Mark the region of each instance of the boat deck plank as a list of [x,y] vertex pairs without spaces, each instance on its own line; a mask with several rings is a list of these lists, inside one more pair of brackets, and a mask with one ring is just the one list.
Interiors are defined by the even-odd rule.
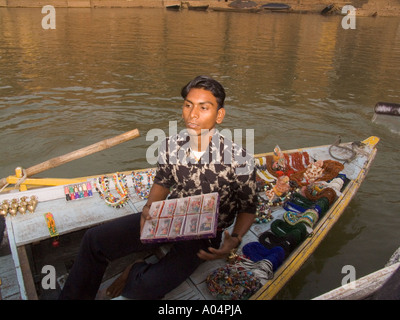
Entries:
[[3,256],[0,257],[0,278],[1,282],[0,289],[0,300],[20,300],[20,295],[18,282],[17,275],[15,268],[14,262],[11,254]]

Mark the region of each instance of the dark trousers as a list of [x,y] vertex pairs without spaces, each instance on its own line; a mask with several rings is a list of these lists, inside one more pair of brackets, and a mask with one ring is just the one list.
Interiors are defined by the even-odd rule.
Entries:
[[[156,248],[159,244],[143,244],[140,240],[140,213],[128,215],[90,229],[85,233],[76,259],[59,298],[64,299],[94,299],[101,283],[105,271],[109,262],[135,252],[139,252]],[[150,264],[143,262],[134,264],[129,274],[128,281],[121,295],[130,299],[162,299],[164,295],[178,286],[190,276],[203,261],[197,257],[197,252],[201,249],[206,250],[209,246],[219,247],[222,233],[218,233],[217,237],[213,239],[190,240],[175,242],[169,252],[155,264]]]

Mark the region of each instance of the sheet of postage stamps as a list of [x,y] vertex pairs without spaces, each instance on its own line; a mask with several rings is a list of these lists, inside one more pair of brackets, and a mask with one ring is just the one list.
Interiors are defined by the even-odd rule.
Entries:
[[205,194],[176,199],[170,199],[162,201],[153,202],[150,208],[150,214],[152,219],[146,221],[141,234],[141,241],[145,243],[148,242],[162,242],[193,239],[198,238],[208,238],[216,236],[217,221],[218,217],[219,199],[218,193]]

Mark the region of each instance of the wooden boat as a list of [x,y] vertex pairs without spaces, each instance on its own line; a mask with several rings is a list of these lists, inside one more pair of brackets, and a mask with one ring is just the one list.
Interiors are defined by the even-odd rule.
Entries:
[[177,5],[167,5],[166,8],[168,10],[173,10],[177,11],[181,10],[181,5],[179,4],[175,4]]
[[248,13],[257,13],[264,10],[258,7],[244,8],[238,8],[227,6],[229,7],[213,7],[212,9],[213,11],[226,12],[231,12]]
[[[45,299],[44,290],[40,290],[44,266],[52,265],[56,268],[58,283],[55,293],[62,284],[63,274],[68,272],[65,260],[72,259],[77,250],[67,246],[74,234],[80,237],[82,232],[87,228],[127,214],[141,211],[146,200],[142,198],[135,188],[134,174],[152,174],[152,168],[125,172],[129,193],[129,199],[125,206],[118,209],[106,205],[93,188],[93,195],[77,200],[67,201],[65,187],[89,182],[94,183],[97,177],[93,176],[62,180],[52,179],[26,179],[19,187],[26,190],[15,193],[0,193],[0,203],[11,198],[37,197],[39,201],[34,212],[6,216],[7,231],[11,252],[9,264],[18,282],[17,292],[12,298],[17,299]],[[340,174],[346,176],[347,182],[329,208],[312,227],[308,227],[308,236],[291,251],[274,273],[272,279],[268,279],[249,299],[272,299],[301,267],[319,245],[350,203],[367,174],[376,155],[379,138],[372,136],[358,143],[342,143],[284,151],[283,155],[294,169],[294,155],[302,154],[305,166],[305,154],[311,160],[335,161],[344,164]],[[207,287],[206,277],[215,270],[228,264],[223,259],[203,263],[183,284],[167,295],[164,299],[216,299]],[[243,254],[242,250],[246,244],[258,242],[261,235],[270,230],[273,222],[283,218],[286,211],[282,205],[284,201],[279,205],[271,206],[270,219],[260,223],[254,223],[249,232],[245,236],[237,254]],[[277,172],[273,172],[264,166],[275,153],[264,153],[255,156],[257,166],[258,184],[275,184]],[[46,213],[52,213],[58,235],[53,238],[46,223]],[[161,251],[145,253],[147,260],[158,259],[169,246],[164,246]],[[40,253],[40,257],[35,257],[40,248],[48,250],[49,254]],[[59,243],[59,247],[54,249],[51,245],[55,238]],[[19,180],[15,177],[10,177],[6,180],[15,183]],[[265,192],[261,189],[259,194],[260,199],[265,198]],[[125,266],[119,261],[121,271]],[[115,276],[110,274],[109,281]],[[3,299],[7,299],[3,290]],[[38,188],[38,183],[45,187]]]
[[391,257],[384,267],[376,271],[330,291],[316,297],[312,300],[398,300],[400,293],[398,289],[400,285],[398,280],[400,276],[400,248],[398,248]]
[[258,4],[253,1],[248,1],[236,0],[230,3],[229,3],[228,7],[216,7],[212,9],[215,11],[220,11],[237,12],[241,12],[256,13],[262,10],[263,9],[259,8]]
[[326,15],[331,12],[334,9],[335,5],[333,4],[331,4],[322,9],[321,13],[322,15]]
[[264,9],[266,10],[277,11],[286,11],[290,9],[291,8],[290,5],[289,5],[282,3],[268,3],[260,6]]
[[209,5],[192,5],[188,3],[188,8],[189,10],[202,11],[207,11],[207,10],[209,7]]

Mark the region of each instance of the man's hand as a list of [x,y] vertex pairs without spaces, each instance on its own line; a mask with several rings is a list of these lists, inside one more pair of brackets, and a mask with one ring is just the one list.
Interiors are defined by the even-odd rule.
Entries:
[[223,259],[228,257],[231,251],[231,250],[236,248],[240,242],[240,240],[236,237],[232,237],[227,230],[226,232],[225,230],[225,237],[223,242],[220,248],[218,249],[211,247],[208,248],[208,252],[201,250],[197,253],[198,257],[204,260],[208,260]]
[[144,225],[146,220],[151,220],[151,217],[149,212],[151,204],[156,201],[158,201],[165,200],[169,193],[169,189],[157,184],[158,183],[154,183],[150,191],[146,205],[144,206],[142,210],[140,223],[141,231],[142,231]]
[[141,215],[140,223],[140,227],[141,233],[144,226],[146,220],[151,220],[151,217],[149,213],[149,205],[148,207],[147,205],[143,207]]

